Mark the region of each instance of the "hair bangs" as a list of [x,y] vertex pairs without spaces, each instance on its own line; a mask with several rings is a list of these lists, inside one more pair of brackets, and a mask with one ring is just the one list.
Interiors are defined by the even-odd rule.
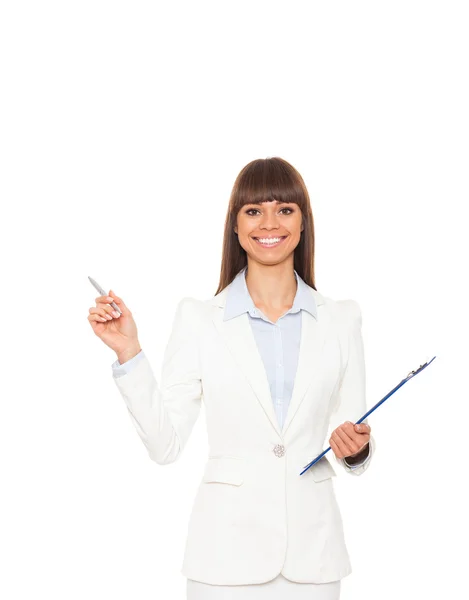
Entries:
[[248,204],[259,204],[263,202],[277,201],[277,203],[296,203],[302,210],[306,204],[303,182],[298,180],[297,173],[294,169],[290,169],[283,160],[274,158],[253,160],[241,171],[233,191],[232,204],[233,209],[237,212],[244,206]]

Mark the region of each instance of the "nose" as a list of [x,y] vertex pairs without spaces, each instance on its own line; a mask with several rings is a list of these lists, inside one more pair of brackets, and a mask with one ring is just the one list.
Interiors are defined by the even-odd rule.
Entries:
[[275,213],[270,214],[266,213],[263,217],[261,221],[260,226],[261,228],[270,230],[271,229],[277,229],[278,227],[278,222],[277,217]]

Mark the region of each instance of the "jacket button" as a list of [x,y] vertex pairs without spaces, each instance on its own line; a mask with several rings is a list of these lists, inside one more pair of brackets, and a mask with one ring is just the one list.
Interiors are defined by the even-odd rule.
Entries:
[[275,455],[278,457],[282,457],[285,453],[285,448],[283,445],[277,444],[274,448],[273,450]]

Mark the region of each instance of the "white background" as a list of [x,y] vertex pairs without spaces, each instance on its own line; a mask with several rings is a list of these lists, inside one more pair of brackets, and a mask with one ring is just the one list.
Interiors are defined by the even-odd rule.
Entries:
[[97,295],[87,276],[121,296],[135,315],[141,344],[158,376],[177,301],[186,295],[205,300],[215,294],[219,277],[223,229],[230,191],[240,169],[253,159],[279,155],[300,170],[310,193],[316,231],[316,288],[333,299],[354,298],[362,309],[369,407],[427,359],[438,357],[369,417],[378,450],[368,471],[358,478],[339,472],[335,483],[354,573],[343,580],[341,600],[463,596],[467,591],[467,506],[468,358],[467,214],[468,196],[468,18],[466,2],[239,2],[7,1],[0,9],[1,247],[3,291],[1,295],[0,545],[1,559],[0,596],[8,600],[42,597],[73,600],[185,598],[185,579],[180,573],[189,514],[207,455],[204,409],[180,460],[163,468],[148,459],[112,378],[111,364],[117,357],[93,333],[86,316]]

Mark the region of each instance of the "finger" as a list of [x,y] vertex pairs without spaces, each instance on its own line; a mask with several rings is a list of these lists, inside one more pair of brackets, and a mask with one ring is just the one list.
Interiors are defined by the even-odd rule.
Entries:
[[[89,310],[90,314],[97,314],[102,317],[107,321],[108,320],[112,320],[113,316],[107,312],[106,308],[104,306],[103,308],[99,307],[91,307]],[[111,311],[113,310],[111,307]]]
[[344,452],[343,448],[338,444],[332,438],[329,440],[331,448],[336,456],[338,459],[345,457],[347,453],[348,452]]
[[336,444],[332,438],[331,436],[331,438],[329,441],[331,448],[336,456],[339,458],[338,454],[340,454],[340,450],[338,448]]
[[[117,311],[107,304],[103,304],[99,303],[96,307],[92,307],[96,309],[97,309],[102,316],[110,316],[110,318],[114,317],[118,318],[119,314]],[[90,311],[91,313],[91,308]]]
[[111,289],[109,293],[113,300],[118,306],[121,311],[124,312],[130,312],[129,310],[121,298],[115,294]]
[[104,316],[110,315],[112,317],[110,318],[115,317],[116,319],[121,316],[120,315],[117,311],[116,309],[112,308],[113,307],[108,305],[110,304],[97,304],[99,305],[95,308],[98,308],[102,310],[106,313]]
[[329,441],[332,448],[332,444],[334,444],[336,448],[338,453],[339,453],[343,456],[350,454],[350,452],[348,448],[344,443],[342,439],[337,435],[336,431],[334,431],[331,436],[330,440]]
[[[356,449],[352,454],[355,455],[360,453],[365,447],[369,443],[370,437],[371,427],[366,423],[354,424],[348,421],[340,427],[355,441]],[[363,430],[358,432],[357,430]],[[347,453],[346,456],[350,456]]]
[[96,298],[95,299],[96,303],[107,304],[111,303],[114,299],[110,296],[100,296]]
[[114,298],[106,296],[102,296],[97,298],[96,299],[96,307],[100,309],[103,309],[108,313],[117,319],[120,315],[120,313],[115,309],[111,306],[110,307],[109,302],[114,302]]
[[344,430],[344,426],[339,426],[333,434],[333,438],[336,442],[343,450],[345,455],[349,455],[354,453],[358,451],[359,446],[355,440]]
[[91,323],[91,321],[102,322],[107,322],[107,319],[102,317],[98,314],[92,313],[93,314],[89,314],[88,319]]
[[370,434],[371,428],[368,424],[364,422],[359,424],[355,424],[347,420],[341,427],[348,435],[348,436],[358,444],[363,446],[363,439]]

